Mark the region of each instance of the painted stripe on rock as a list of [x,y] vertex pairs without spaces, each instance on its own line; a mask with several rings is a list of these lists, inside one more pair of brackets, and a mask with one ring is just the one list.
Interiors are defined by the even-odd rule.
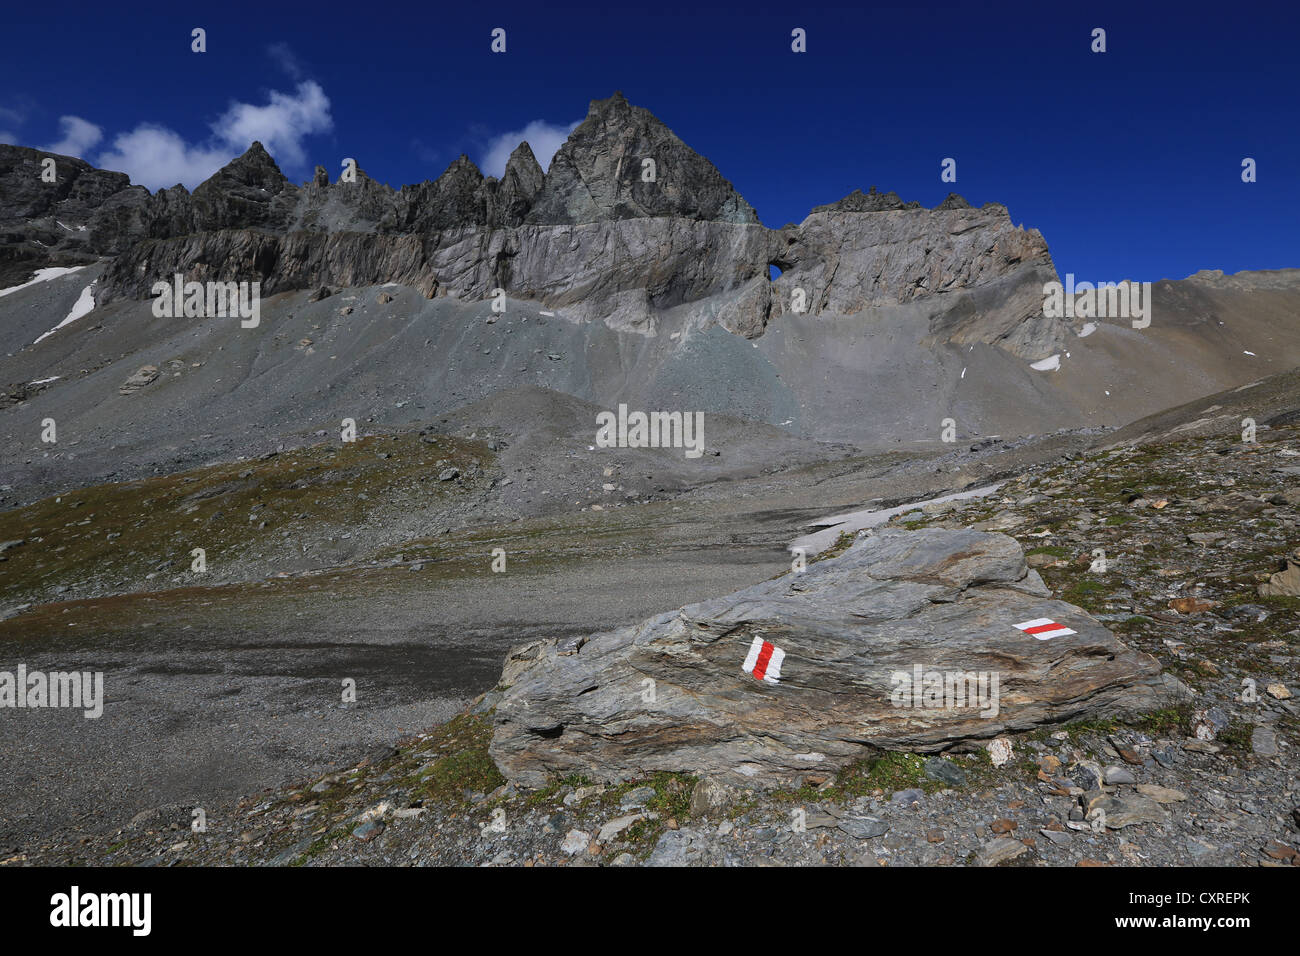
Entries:
[[1013,625],[1017,628],[1031,635],[1040,640],[1045,640],[1057,637],[1076,634],[1076,631],[1062,625],[1049,618],[1039,618]]
[[781,673],[781,665],[786,654],[783,650],[756,635],[751,644],[743,666],[744,671],[753,675],[757,680],[778,683]]

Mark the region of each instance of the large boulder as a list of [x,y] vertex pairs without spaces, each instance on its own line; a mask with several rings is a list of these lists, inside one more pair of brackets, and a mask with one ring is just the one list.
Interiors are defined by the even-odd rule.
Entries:
[[[732,594],[663,614],[633,626],[559,643],[546,640],[511,652],[508,685],[497,707],[491,755],[504,775],[523,786],[540,786],[551,777],[577,773],[610,782],[662,771],[682,771],[769,786],[790,782],[804,772],[833,770],[878,750],[937,751],[1047,724],[1157,709],[1190,694],[1149,656],[1130,649],[1083,610],[1052,598],[1037,574],[1027,569],[1021,547],[1008,536],[964,530],[927,529],[913,532],[889,529],[859,540],[845,554]],[[752,649],[757,639],[784,653],[776,681],[771,658],[764,680],[755,679]],[[1016,626],[1046,618],[1074,633],[1028,632]]]

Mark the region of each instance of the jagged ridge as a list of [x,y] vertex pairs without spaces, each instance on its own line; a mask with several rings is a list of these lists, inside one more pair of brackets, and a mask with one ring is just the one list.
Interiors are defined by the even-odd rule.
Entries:
[[[975,209],[954,193],[933,211],[873,188],[815,208],[801,226],[771,231],[710,161],[691,150],[657,118],[618,94],[595,102],[543,173],[526,142],[514,151],[501,178],[486,177],[467,156],[458,157],[436,180],[393,189],[356,170],[355,181],[331,181],[322,166],[303,186],[292,185],[259,142],[190,193],[179,185],[152,195],[124,178],[69,159],[59,168],[66,195],[43,193],[34,174],[42,153],[0,146],[0,185],[18,186],[0,212],[8,227],[0,261],[20,262],[23,271],[58,260],[85,262],[97,255],[116,255],[97,299],[146,298],[155,280],[179,271],[198,279],[261,280],[265,292],[332,284],[404,282],[425,293],[477,300],[502,287],[511,295],[565,310],[566,317],[652,334],[657,310],[697,302],[701,321],[716,321],[737,335],[761,337],[769,322],[792,312],[849,314],[956,293],[962,301],[956,316],[940,316],[960,303],[936,304],[930,330],[934,340],[989,341],[1030,359],[1049,354],[1065,331],[1037,315],[1031,291],[1056,275],[1040,233],[1016,229],[999,203]],[[58,216],[76,232],[59,246],[31,247],[28,237]],[[770,264],[784,271],[776,284],[767,278]],[[1000,290],[984,297],[965,295],[986,287]]]

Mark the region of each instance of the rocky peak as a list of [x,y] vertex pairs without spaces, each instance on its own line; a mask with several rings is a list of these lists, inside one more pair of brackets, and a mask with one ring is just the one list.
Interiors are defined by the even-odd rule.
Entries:
[[485,177],[474,162],[466,155],[462,154],[433,182],[417,188],[419,197],[417,221],[422,232],[431,229],[446,229],[468,225],[482,225],[488,223]]
[[244,153],[232,160],[194,190],[196,196],[202,192],[222,189],[229,190],[238,188],[263,190],[274,195],[283,190],[290,183],[270,155],[259,141],[254,141]]
[[[97,222],[108,208],[142,203],[149,193],[141,187],[132,187],[126,174],[97,169],[83,160],[19,146],[0,145],[0,288],[24,283],[36,269],[51,265],[75,265],[94,261],[94,239]],[[54,159],[55,182],[47,182],[42,179],[45,159]]]
[[[24,218],[36,218],[56,213],[63,223],[73,226],[85,224],[91,212],[113,194],[129,187],[129,179],[125,174],[100,170],[77,158],[58,155],[24,147],[0,145],[0,221]],[[48,158],[55,160],[56,181],[50,184],[42,180],[43,161]]]
[[816,206],[811,213],[866,212],[874,212],[922,208],[920,203],[915,201],[904,203],[894,191],[881,194],[873,184],[865,195],[859,188],[835,203]]
[[514,226],[523,222],[545,182],[545,174],[527,142],[523,142],[512,152],[496,192],[495,202],[496,214],[494,220],[504,226]]
[[196,188],[191,197],[194,212],[193,221],[196,232],[227,228],[258,228],[275,229],[282,226],[287,217],[285,209],[276,207],[273,201],[287,190],[296,190],[260,142],[254,141],[246,152],[223,167]]
[[502,179],[503,183],[514,180],[523,188],[534,194],[540,190],[544,183],[545,173],[538,162],[529,144],[525,141],[520,143],[512,153],[507,163]]
[[545,224],[571,224],[648,217],[676,217],[697,220],[758,224],[757,214],[711,162],[691,149],[648,110],[631,105],[620,92],[610,98],[592,102],[587,116],[555,154],[542,189],[527,221]]
[[942,203],[935,207],[937,210],[968,209],[972,208],[969,202],[959,195],[954,192],[948,195]]

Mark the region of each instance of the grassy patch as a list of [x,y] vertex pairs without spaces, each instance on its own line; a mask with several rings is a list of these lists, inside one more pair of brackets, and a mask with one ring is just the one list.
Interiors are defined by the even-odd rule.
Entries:
[[325,851],[334,842],[345,838],[350,835],[351,829],[345,826],[334,829],[318,838],[305,850],[303,854],[292,861],[288,866],[292,867],[300,867]]
[[[0,540],[20,539],[26,542],[5,554],[4,589],[6,601],[39,603],[48,600],[57,586],[112,593],[228,579],[240,560],[253,560],[261,571],[281,560],[302,559],[301,543],[364,529],[374,512],[428,508],[432,500],[447,502],[459,491],[455,482],[438,482],[438,466],[455,466],[463,473],[479,472],[491,457],[480,443],[441,437],[437,446],[425,444],[414,434],[368,436],[355,442],[307,446],[253,460],[221,463],[164,476],[78,489],[0,514]],[[208,573],[192,571],[193,548],[204,548]]]
[[488,746],[493,731],[488,721],[475,715],[461,714],[442,727],[447,743],[439,748],[441,755],[419,772],[419,783],[413,795],[418,798],[453,806],[468,806],[470,802],[465,795],[465,791],[490,793],[507,782],[488,755]]
[[798,789],[777,791],[772,795],[783,802],[812,802],[820,800],[841,801],[857,797],[908,789],[920,789],[928,794],[944,788],[945,784],[924,776],[924,765],[930,755],[895,752],[887,752],[857,761],[841,769],[831,785],[819,788],[808,785]]
[[1033,548],[1025,552],[1026,556],[1036,555],[1040,554],[1049,555],[1058,558],[1069,558],[1071,554],[1070,550],[1065,547],[1057,545],[1047,545]]
[[1105,603],[1104,599],[1109,589],[1106,584],[1086,577],[1082,577],[1068,585],[1062,593],[1061,598],[1065,601],[1081,607],[1090,612],[1095,613],[1103,611]]
[[1109,625],[1112,631],[1118,633],[1132,633],[1144,630],[1146,627],[1155,623],[1153,619],[1144,615],[1133,615],[1121,622],[1116,622]]
[[833,544],[810,560],[809,564],[839,556],[848,550],[856,539],[856,533],[846,531],[840,533]]
[[1179,735],[1190,736],[1192,731],[1191,724],[1192,707],[1186,703],[1176,706],[1155,711],[1138,717],[1133,723],[1135,727],[1153,736],[1172,736]]
[[1232,720],[1228,726],[1217,734],[1216,740],[1224,746],[1226,754],[1238,757],[1243,757],[1253,752],[1252,735],[1255,726],[1249,722],[1238,720]]

